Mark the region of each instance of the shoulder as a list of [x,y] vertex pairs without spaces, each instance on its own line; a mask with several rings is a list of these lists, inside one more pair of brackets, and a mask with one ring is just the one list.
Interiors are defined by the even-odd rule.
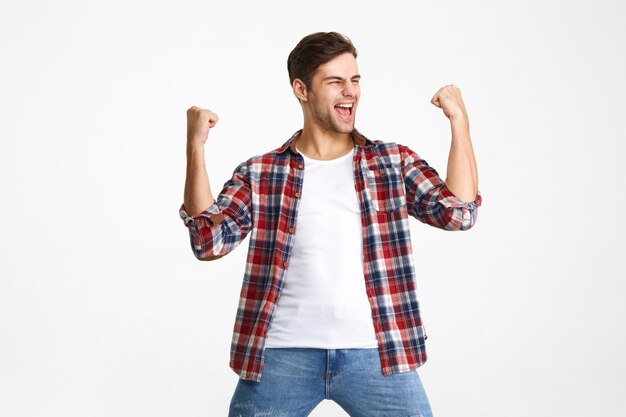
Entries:
[[279,148],[277,148],[258,154],[249,157],[237,166],[236,171],[241,173],[252,174],[252,176],[256,176],[262,173],[265,173],[277,170],[282,170],[284,167],[289,165],[290,151],[291,150]]
[[387,142],[376,140],[377,141],[372,141],[375,145],[376,151],[383,155],[405,155],[410,154],[415,152],[406,145],[396,142],[387,141]]
[[399,167],[407,164],[407,159],[412,160],[416,158],[416,153],[406,145],[393,141],[387,141],[375,139],[368,139],[370,146],[366,147],[366,153],[370,153],[372,158],[373,158],[384,165],[394,165]]
[[359,132],[357,132],[358,135],[365,139],[366,143],[365,149],[373,153],[378,154],[382,156],[390,156],[413,152],[406,146],[395,141],[382,140],[375,138],[369,138]]

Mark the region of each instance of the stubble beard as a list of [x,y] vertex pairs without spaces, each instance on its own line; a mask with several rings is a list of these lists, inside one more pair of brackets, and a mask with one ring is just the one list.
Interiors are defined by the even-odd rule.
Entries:
[[[331,112],[325,111],[326,109],[322,108],[316,104],[318,103],[313,95],[310,100],[313,113],[317,120],[319,125],[321,125],[325,129],[332,132],[336,133],[343,134],[351,133],[354,129],[354,119],[355,121],[354,114],[351,121],[349,124],[342,124],[335,118]],[[352,111],[355,111],[354,107]]]

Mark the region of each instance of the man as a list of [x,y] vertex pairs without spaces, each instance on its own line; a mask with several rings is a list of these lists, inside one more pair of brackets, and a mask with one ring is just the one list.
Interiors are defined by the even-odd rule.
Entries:
[[215,201],[211,192],[204,162],[204,143],[218,119],[216,113],[193,106],[188,110],[187,171],[184,200],[179,214],[189,229],[193,252],[199,260],[215,260],[229,253],[250,233],[250,244],[231,346],[230,366],[240,377],[230,404],[230,416],[280,415],[285,416],[307,416],[324,398],[337,402],[350,416],[432,416],[431,409],[416,369],[426,361],[425,336],[416,295],[416,279],[408,220],[408,214],[427,224],[447,230],[466,230],[473,226],[482,200],[477,188],[477,171],[469,134],[469,122],[459,89],[452,85],[443,86],[431,100],[451,121],[452,137],[446,181],[410,148],[399,144],[368,139],[354,128],[360,92],[356,49],[345,36],[334,32],[306,35],[288,56],[289,79],[304,114],[304,126],[277,149],[241,162]]

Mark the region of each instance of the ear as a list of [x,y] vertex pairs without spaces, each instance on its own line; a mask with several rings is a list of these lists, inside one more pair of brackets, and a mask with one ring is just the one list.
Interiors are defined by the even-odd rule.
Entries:
[[293,91],[295,96],[301,101],[303,102],[307,102],[308,100],[308,91],[306,86],[303,81],[299,79],[295,79],[292,84]]

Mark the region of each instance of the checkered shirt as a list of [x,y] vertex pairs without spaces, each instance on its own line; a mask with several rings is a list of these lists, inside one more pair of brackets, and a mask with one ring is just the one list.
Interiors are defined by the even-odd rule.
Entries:
[[[370,140],[355,129],[352,134],[354,145],[353,168],[355,187],[361,210],[364,279],[378,345],[382,374],[387,375],[414,370],[426,361],[425,341],[427,337],[421,318],[416,289],[416,278],[409,226],[409,215],[426,224],[446,230],[467,230],[474,225],[482,198],[479,191],[473,202],[463,202],[451,192],[435,170],[409,148],[400,144]],[[294,146],[301,129],[277,149],[248,159],[236,168],[213,204],[200,214],[189,217],[183,203],[178,212],[188,229],[193,253],[200,260],[215,260],[229,253],[250,234],[246,265],[232,337],[229,367],[243,379],[260,382],[264,365],[265,340],[284,284],[298,227],[297,223],[299,201],[303,193],[304,159]]]

